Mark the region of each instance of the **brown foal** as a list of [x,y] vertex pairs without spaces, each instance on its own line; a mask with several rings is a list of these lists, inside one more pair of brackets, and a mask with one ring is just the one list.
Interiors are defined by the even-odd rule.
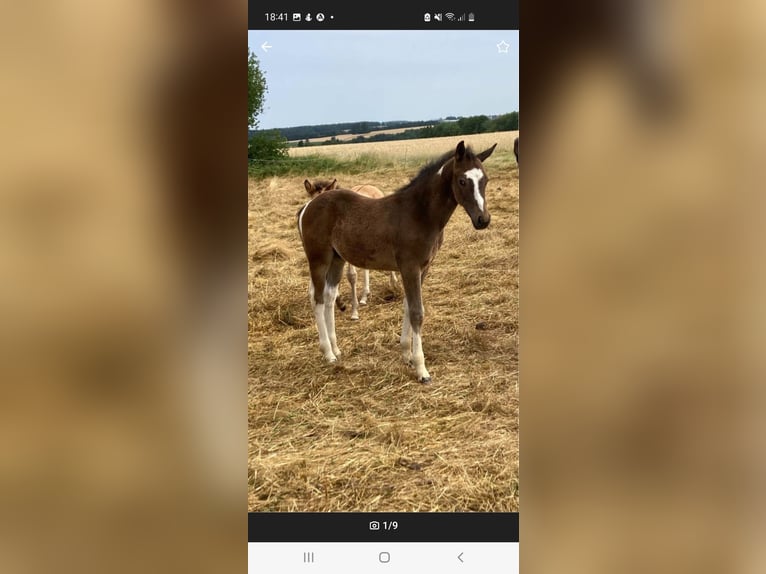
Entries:
[[423,383],[431,382],[431,377],[425,365],[421,335],[424,312],[420,289],[430,266],[443,241],[443,231],[457,206],[461,205],[469,216],[475,229],[485,229],[491,221],[484,194],[488,179],[482,163],[494,152],[496,144],[477,155],[461,140],[454,149],[422,168],[413,180],[393,194],[377,199],[371,199],[349,190],[335,189],[322,192],[298,211],[298,227],[309,266],[310,276],[309,292],[318,331],[320,350],[328,362],[335,362],[340,355],[335,332],[334,305],[344,264],[349,263],[360,268],[400,272],[404,289],[403,321],[400,343],[404,360],[415,368],[417,379]]

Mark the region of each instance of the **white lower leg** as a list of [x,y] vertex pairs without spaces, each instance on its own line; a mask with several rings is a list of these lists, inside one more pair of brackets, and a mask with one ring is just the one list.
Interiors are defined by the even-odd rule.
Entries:
[[324,309],[326,330],[332,351],[337,358],[341,354],[337,344],[335,326],[335,301],[337,297],[338,289],[338,285],[332,286],[326,283],[324,294],[325,307]]
[[389,280],[390,286],[391,291],[395,291],[397,287],[397,280],[396,273],[391,271],[390,276],[390,282]]
[[403,312],[402,331],[400,339],[400,348],[404,361],[409,364],[412,360],[412,333],[409,316],[409,306],[405,297],[403,304]]
[[368,297],[370,293],[370,285],[369,281],[370,271],[366,269],[364,271],[364,285],[361,299],[358,301],[362,305],[366,305]]
[[425,366],[424,356],[422,348],[422,341],[420,333],[413,330],[412,338],[413,342],[413,363],[416,370],[417,377],[420,382],[429,382],[431,378],[429,373]]
[[319,337],[319,343],[320,349],[323,354],[325,359],[329,362],[334,362],[338,359],[333,352],[331,343],[329,337],[326,323],[325,304],[323,303],[316,304],[318,303],[312,301],[313,305],[316,324]]

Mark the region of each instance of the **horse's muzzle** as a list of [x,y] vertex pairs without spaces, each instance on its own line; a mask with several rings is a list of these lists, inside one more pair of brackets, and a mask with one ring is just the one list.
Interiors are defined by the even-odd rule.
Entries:
[[489,213],[487,213],[486,216],[480,215],[475,219],[472,218],[472,222],[475,229],[479,230],[487,228],[490,222],[491,217]]

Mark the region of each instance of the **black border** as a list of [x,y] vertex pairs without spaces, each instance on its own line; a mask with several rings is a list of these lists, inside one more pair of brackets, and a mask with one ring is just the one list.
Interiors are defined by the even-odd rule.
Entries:
[[[377,513],[341,512],[332,513],[250,512],[248,516],[248,542],[423,542],[519,542],[519,513],[435,513],[431,512],[413,513]],[[390,523],[396,521],[398,526],[395,530],[383,528],[383,523]],[[378,521],[382,527],[378,530],[370,530],[370,521]]]
[[[273,1],[248,0],[248,30],[446,30],[519,30],[519,0],[506,0],[494,3],[485,2],[423,1],[408,2],[403,6],[382,4],[378,7],[373,7],[366,3],[358,2],[343,4],[336,2],[310,2],[306,0],[292,1]],[[449,21],[443,17],[440,23],[432,18],[427,24],[423,19],[426,12],[432,14],[436,12],[462,14],[475,13],[475,21]],[[292,13],[315,15],[320,12],[326,15],[324,21],[298,22],[292,21]],[[266,22],[265,13],[288,13],[287,21]]]

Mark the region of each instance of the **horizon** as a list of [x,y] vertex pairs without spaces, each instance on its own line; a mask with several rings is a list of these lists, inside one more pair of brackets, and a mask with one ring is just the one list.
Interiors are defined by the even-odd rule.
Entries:
[[[483,115],[491,119],[512,113],[518,113],[517,109],[498,114],[476,114],[472,116],[458,116],[452,115],[436,118],[408,120],[401,119],[387,120],[383,121],[377,120],[354,120],[315,124],[304,124],[289,126],[282,126],[270,128],[255,128],[249,127],[248,131],[267,131],[287,129],[292,129],[306,127],[318,127],[339,125],[351,123],[360,123],[364,122],[374,124],[387,124],[399,122],[423,122],[418,125],[411,126],[411,129],[416,129],[425,125],[431,122],[454,121],[465,118]],[[450,118],[455,118],[455,120],[449,119]]]

